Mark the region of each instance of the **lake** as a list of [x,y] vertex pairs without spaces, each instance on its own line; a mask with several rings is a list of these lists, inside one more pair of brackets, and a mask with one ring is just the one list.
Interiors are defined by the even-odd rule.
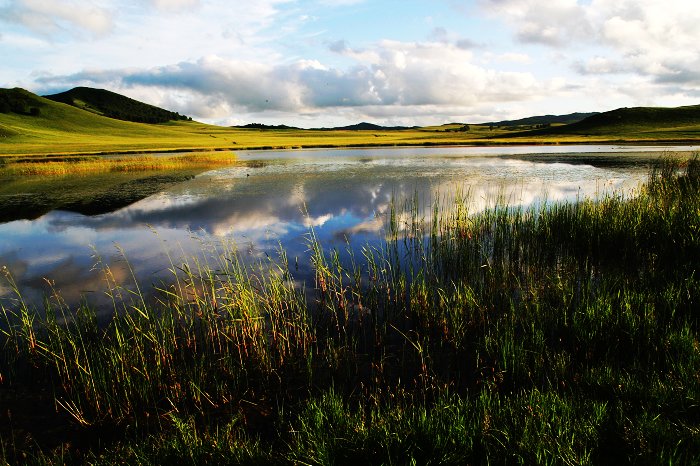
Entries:
[[[500,198],[511,205],[529,205],[598,196],[618,190],[629,192],[646,179],[650,162],[669,152],[698,150],[694,147],[584,145],[580,146],[400,148],[237,152],[235,165],[200,174],[115,210],[89,215],[67,210],[53,210],[33,219],[19,219],[0,224],[0,262],[12,275],[25,299],[38,303],[55,288],[70,305],[84,300],[97,306],[105,305],[104,277],[95,266],[99,261],[110,266],[117,283],[132,283],[131,269],[141,285],[157,284],[171,276],[169,268],[193,257],[204,260],[224,243],[235,246],[249,263],[275,258],[280,246],[286,250],[295,275],[300,281],[309,275],[307,235],[312,227],[324,247],[346,250],[381,241],[386,214],[393,200],[417,199],[428,216],[433,199],[450,200],[457,193],[469,194],[473,213]],[[0,299],[9,300],[15,295],[9,283],[0,281]]]

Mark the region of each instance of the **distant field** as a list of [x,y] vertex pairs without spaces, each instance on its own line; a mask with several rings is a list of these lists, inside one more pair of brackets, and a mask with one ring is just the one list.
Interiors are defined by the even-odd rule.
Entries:
[[636,119],[634,109],[622,114],[623,120],[610,121],[610,112],[594,116],[595,120],[587,123],[588,119],[571,125],[553,125],[546,130],[526,125],[516,126],[468,125],[468,129],[459,130],[465,125],[455,124],[414,129],[375,131],[229,128],[188,121],[175,121],[157,124],[138,123],[112,119],[65,104],[52,101],[21,90],[2,90],[6,93],[14,92],[27,102],[33,112],[19,113],[0,113],[0,156],[89,154],[205,150],[276,149],[326,147],[346,147],[412,145],[457,145],[542,144],[615,142],[620,143],[682,142],[691,143],[700,141],[700,118],[695,117],[696,107],[683,107],[682,118],[674,118],[674,109],[653,113],[653,119],[644,113],[644,118]]

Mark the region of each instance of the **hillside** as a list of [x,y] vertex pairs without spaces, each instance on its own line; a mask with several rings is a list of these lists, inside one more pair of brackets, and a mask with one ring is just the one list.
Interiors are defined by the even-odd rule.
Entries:
[[0,154],[8,155],[17,154],[46,154],[106,152],[128,150],[151,150],[223,146],[228,142],[212,138],[208,133],[215,127],[187,121],[170,122],[162,124],[146,124],[113,119],[72,106],[44,98],[23,89],[0,89],[0,102],[2,102],[0,116]]
[[598,114],[598,112],[593,112],[583,113],[578,112],[564,115],[545,115],[535,116],[514,120],[506,120],[493,122],[483,123],[483,125],[496,126],[512,126],[535,125],[560,124],[570,124],[578,122],[587,118]]
[[84,87],[77,87],[68,91],[56,94],[44,96],[45,98],[70,105],[93,113],[111,118],[127,121],[145,123],[164,123],[169,121],[188,120],[186,116],[135,100],[107,90]]
[[414,129],[417,127],[395,126],[387,127],[379,125],[366,122],[361,122],[361,123],[339,127],[327,128],[320,128],[317,130],[340,131],[398,131],[405,130]]
[[529,132],[529,134],[552,135],[612,135],[625,136],[636,135],[642,137],[653,135],[668,138],[678,137],[685,140],[690,134],[700,139],[700,105],[670,108],[656,107],[644,107],[622,108],[592,115],[578,122],[563,126],[549,128],[537,131]]
[[568,131],[577,130],[587,130],[605,127],[638,126],[647,126],[662,127],[686,125],[695,125],[700,124],[700,105],[688,106],[672,108],[644,107],[626,108],[622,108],[607,112],[597,114],[589,117],[581,121],[568,126]]
[[123,153],[224,150],[354,147],[401,146],[532,144],[658,142],[678,142],[697,143],[700,139],[700,106],[682,107],[675,109],[653,108],[622,109],[591,116],[580,122],[562,126],[524,131],[524,127],[498,127],[458,124],[403,129],[362,123],[341,128],[327,129],[303,129],[255,124],[244,127],[226,127],[181,120],[155,124],[149,124],[113,119],[85,109],[41,97],[24,89],[0,89],[0,156]]
[[17,135],[40,137],[44,133],[58,131],[69,133],[96,134],[103,134],[126,132],[140,134],[157,134],[161,131],[155,126],[117,120],[42,97],[20,88],[0,89],[0,101],[10,103],[10,111],[0,112],[0,126]]
[[36,116],[40,114],[41,110],[46,104],[35,98],[34,94],[19,88],[12,89],[0,89],[0,113],[5,114],[12,114]]
[[246,129],[265,130],[297,130],[302,129],[297,127],[280,124],[281,125],[272,125],[257,123],[248,123],[250,124],[232,126],[232,128]]

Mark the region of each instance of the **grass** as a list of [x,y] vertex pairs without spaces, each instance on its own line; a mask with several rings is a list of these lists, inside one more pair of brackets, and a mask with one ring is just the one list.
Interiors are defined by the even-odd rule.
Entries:
[[236,157],[230,154],[208,153],[189,153],[166,156],[140,155],[112,157],[101,157],[97,156],[87,157],[74,156],[44,157],[40,158],[17,157],[2,159],[0,166],[0,178],[15,178],[31,176],[54,176],[102,172],[126,172],[180,170],[202,168],[210,168],[232,164]]
[[29,105],[39,110],[38,115],[0,113],[0,156],[89,154],[260,149],[450,145],[558,144],[577,143],[692,143],[700,140],[700,121],[695,117],[693,108],[683,107],[676,109],[628,109],[624,114],[626,123],[610,124],[609,112],[595,116],[600,125],[556,126],[548,130],[528,131],[531,126],[509,128],[470,124],[467,132],[447,131],[459,128],[461,124],[446,125],[395,131],[377,131],[269,130],[223,127],[188,121],[175,121],[158,124],[148,124],[117,120],[43,98],[24,91],[15,91],[22,92]]
[[94,156],[20,157],[0,158],[0,222],[36,218],[53,210],[61,209],[92,215],[108,212],[131,204],[176,183],[189,179],[206,170],[237,163],[234,155],[217,153],[193,153],[164,156],[141,155],[108,157]]
[[[91,307],[68,308],[57,291],[40,311],[27,307],[8,270],[5,277],[16,296],[2,303],[0,358],[0,456],[6,460],[50,464],[70,462],[160,464],[164,459],[192,464],[347,464],[353,462],[414,464],[517,463],[555,464],[692,463],[700,454],[700,321],[697,314],[700,289],[696,268],[700,260],[700,161],[666,161],[650,173],[649,182],[632,195],[621,193],[569,203],[519,209],[499,202],[483,212],[471,213],[468,195],[434,203],[432,217],[423,217],[417,201],[396,204],[388,216],[385,242],[356,253],[324,249],[309,230],[309,259],[315,272],[314,286],[298,288],[284,252],[253,267],[244,266],[234,245],[203,245],[210,250],[199,258],[171,259],[171,280],[155,288],[157,299],[149,301],[139,283],[118,284],[107,266],[100,266],[113,303],[112,318],[101,323]],[[17,413],[10,399],[35,399],[35,410]]]

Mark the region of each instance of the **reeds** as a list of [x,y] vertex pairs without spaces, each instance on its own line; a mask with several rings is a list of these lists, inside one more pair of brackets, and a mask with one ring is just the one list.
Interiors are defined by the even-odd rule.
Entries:
[[150,171],[159,170],[176,170],[194,168],[209,168],[228,165],[236,161],[230,153],[225,154],[213,152],[197,152],[191,153],[162,156],[146,155],[135,155],[108,157],[96,156],[33,157],[29,158],[3,159],[0,165],[0,176],[7,177],[38,176],[52,176],[89,173]]
[[[424,219],[419,199],[395,205],[388,214],[385,242],[364,248],[359,259],[352,251],[324,250],[311,229],[308,236],[309,259],[315,273],[314,285],[296,286],[285,253],[246,267],[234,245],[209,245],[213,249],[199,258],[171,261],[171,279],[155,288],[156,299],[147,298],[137,283],[117,285],[108,267],[101,267],[115,308],[109,321],[101,324],[91,308],[69,309],[59,298],[47,299],[45,315],[27,307],[17,289],[15,301],[1,305],[3,385],[30,390],[29,379],[53,387],[57,407],[88,431],[104,425],[140,427],[109,448],[92,450],[94,462],[126,457],[144,464],[166,457],[190,458],[191,462],[218,460],[324,464],[353,461],[452,464],[499,462],[587,464],[620,461],[688,461],[700,453],[700,351],[697,307],[700,291],[696,268],[700,260],[700,162],[695,158],[684,164],[670,160],[651,172],[649,182],[630,195],[620,193],[569,203],[517,209],[500,200],[482,212],[470,212],[468,195],[432,205],[432,218]],[[6,459],[17,454],[3,438]]]

